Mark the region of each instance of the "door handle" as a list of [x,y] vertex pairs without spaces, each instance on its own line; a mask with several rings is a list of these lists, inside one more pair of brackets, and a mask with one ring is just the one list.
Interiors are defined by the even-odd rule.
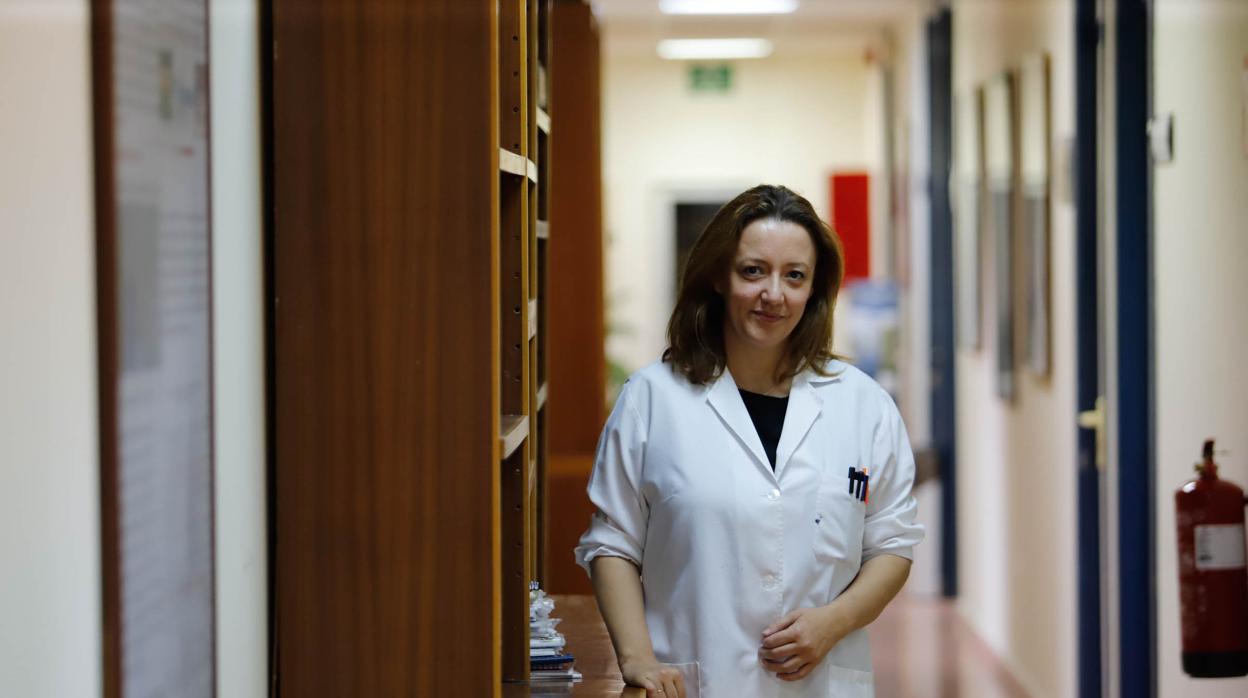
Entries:
[[1095,401],[1093,409],[1080,412],[1078,416],[1078,424],[1081,428],[1095,430],[1095,464],[1098,470],[1104,471],[1106,464],[1106,432],[1107,428],[1105,410],[1105,400],[1103,396],[1098,396]]

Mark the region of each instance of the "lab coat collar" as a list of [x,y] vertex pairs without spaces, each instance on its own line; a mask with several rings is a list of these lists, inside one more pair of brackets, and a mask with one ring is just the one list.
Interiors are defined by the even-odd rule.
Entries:
[[821,400],[811,384],[813,379],[824,380],[808,368],[794,377],[790,391],[789,401],[780,440],[777,447],[776,468],[773,472],[757,431],[741,397],[738,387],[726,365],[722,374],[707,391],[707,400],[741,445],[754,456],[757,466],[774,481],[778,481],[788,460],[803,440],[821,411]]
[[821,412],[822,401],[812,385],[812,378],[820,377],[808,368],[795,376],[792,382],[787,410],[780,440],[777,447],[776,476],[778,480],[790,458],[804,439]]
[[735,381],[726,365],[721,375],[707,391],[707,399],[722,420],[744,448],[754,456],[757,466],[763,469],[770,476],[774,477],[760,439],[742,399]]

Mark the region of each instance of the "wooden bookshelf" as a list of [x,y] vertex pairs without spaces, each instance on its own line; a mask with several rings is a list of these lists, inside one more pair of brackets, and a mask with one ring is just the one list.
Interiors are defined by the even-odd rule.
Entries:
[[[274,525],[275,683],[284,695],[502,695],[503,687],[529,678],[528,590],[531,579],[545,584],[545,504],[548,463],[548,329],[550,92],[544,78],[550,58],[550,0],[457,0],[452,4],[358,0],[340,4],[275,0],[265,4],[266,176],[269,190],[267,231],[271,262]],[[470,655],[481,658],[468,673],[445,671]],[[464,284],[464,273],[485,275],[490,282]]]
[[549,119],[539,107],[541,63],[549,53],[549,36],[541,30],[549,24],[550,0],[501,0],[499,6],[498,43],[498,128],[500,147],[499,231],[500,345],[503,349],[500,366],[500,408],[505,414],[526,417],[529,429],[515,451],[500,455],[501,478],[500,515],[502,542],[501,581],[502,615],[501,660],[503,681],[524,682],[529,676],[528,594],[530,580],[543,581],[545,529],[542,504],[548,447],[538,389],[545,372],[546,317],[543,310],[548,232],[548,226],[539,224],[539,212],[544,210],[548,184],[543,181],[549,157]]

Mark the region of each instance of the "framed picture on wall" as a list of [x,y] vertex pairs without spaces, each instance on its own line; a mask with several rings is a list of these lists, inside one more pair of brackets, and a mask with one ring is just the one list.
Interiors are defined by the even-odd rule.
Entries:
[[1039,377],[1049,376],[1051,360],[1050,225],[1049,219],[1051,138],[1049,111],[1049,59],[1044,53],[1024,59],[1019,71],[1020,169],[1022,203],[1022,253],[1025,288],[1025,343],[1027,368]]
[[982,300],[980,269],[982,265],[982,234],[983,177],[982,116],[983,90],[977,89],[958,98],[956,105],[954,140],[953,208],[955,231],[956,318],[959,343],[963,348],[976,350],[980,348]]
[[1012,401],[1016,393],[1014,323],[1014,284],[1013,263],[1015,248],[1014,222],[1017,173],[1016,109],[1014,76],[1009,73],[1003,73],[988,81],[984,88],[984,166],[987,195],[987,223],[993,251],[994,313],[994,346],[996,355],[997,393],[1003,400]]

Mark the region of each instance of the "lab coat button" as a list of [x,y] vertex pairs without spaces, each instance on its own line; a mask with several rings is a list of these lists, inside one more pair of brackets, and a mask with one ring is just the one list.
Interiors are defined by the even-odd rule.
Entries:
[[770,501],[777,501],[780,497],[781,492],[777,489],[772,489],[767,495],[767,499]]
[[777,581],[775,577],[771,575],[767,575],[762,578],[762,587],[766,590],[771,590],[775,588],[777,584]]

